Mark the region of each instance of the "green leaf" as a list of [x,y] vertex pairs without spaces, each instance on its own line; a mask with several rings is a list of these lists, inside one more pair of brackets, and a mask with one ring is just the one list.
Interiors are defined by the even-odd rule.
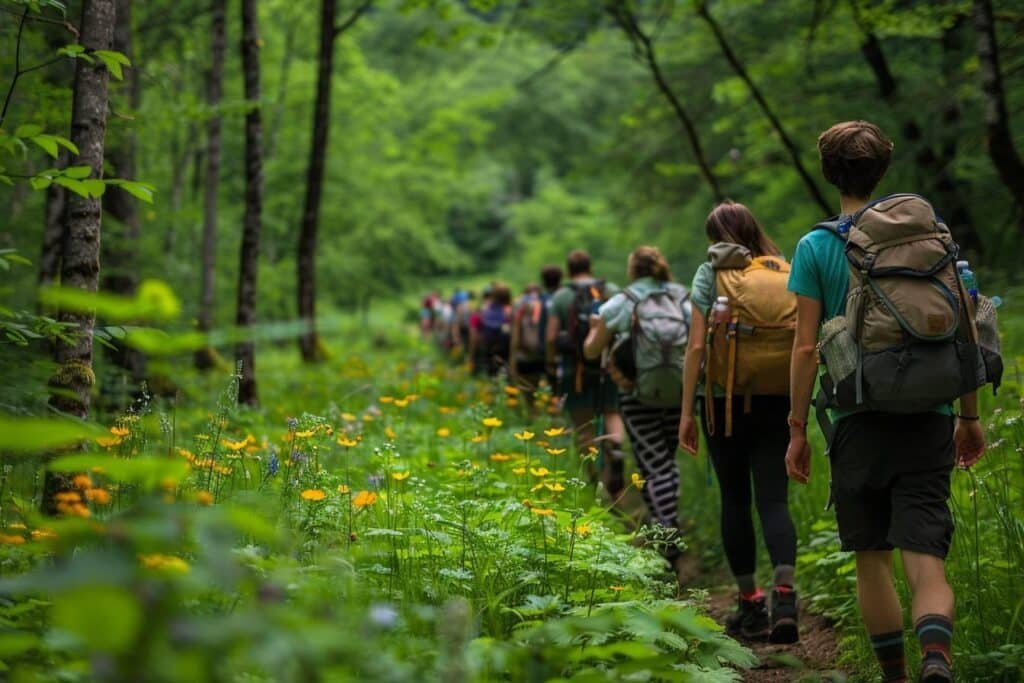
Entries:
[[68,419],[53,419],[29,417],[0,416],[0,451],[9,451],[19,453],[28,453],[41,452],[76,444],[84,440],[103,434],[102,430],[93,425]]
[[80,180],[91,177],[92,169],[88,166],[80,165],[66,168],[63,173],[67,177]]
[[43,135],[30,136],[31,141],[40,147],[52,157],[57,158],[59,151],[59,147],[56,141],[51,136]]
[[125,55],[118,52],[103,50],[97,50],[92,53],[102,61],[113,77],[118,80],[123,80],[123,66],[131,66],[130,62]]
[[89,650],[108,653],[118,653],[126,651],[135,641],[142,620],[143,612],[137,598],[127,590],[118,586],[86,585],[59,596],[52,609],[52,623],[56,627],[74,634],[83,640]]
[[98,198],[102,197],[106,189],[106,185],[103,180],[97,179],[88,179],[82,181],[82,183],[91,198]]
[[24,124],[17,127],[14,134],[16,137],[23,138],[31,138],[41,134],[43,131],[43,127],[35,124]]
[[116,186],[121,188],[126,192],[143,201],[152,204],[156,187],[148,183],[119,179],[112,179],[106,181],[108,185]]
[[88,187],[81,181],[62,176],[58,176],[53,179],[53,182],[71,191],[80,196],[88,198],[90,194]]
[[134,297],[124,297],[102,292],[90,292],[74,288],[49,287],[41,289],[39,293],[40,302],[49,307],[70,311],[85,312],[95,311],[97,315],[110,322],[119,322],[143,319],[169,320],[177,317],[181,311],[181,303],[170,287],[160,280],[147,279],[140,284]]
[[40,643],[40,639],[37,635],[30,633],[5,633],[0,636],[0,660],[6,660],[25,653],[37,647]]
[[185,479],[190,473],[190,464],[182,458],[162,456],[141,456],[130,459],[121,458],[101,453],[77,453],[59,457],[50,463],[49,468],[55,471],[68,472],[93,472],[100,473],[114,480],[125,483],[139,483],[146,487],[155,487],[168,480],[179,482]]

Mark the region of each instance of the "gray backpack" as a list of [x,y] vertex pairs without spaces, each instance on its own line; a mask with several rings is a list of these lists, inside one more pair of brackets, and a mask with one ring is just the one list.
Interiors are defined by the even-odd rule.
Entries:
[[635,375],[634,397],[640,402],[651,407],[678,407],[681,402],[683,364],[689,335],[689,325],[683,310],[690,294],[682,286],[654,290],[641,299],[627,287],[623,293],[634,305],[629,342],[632,344]]

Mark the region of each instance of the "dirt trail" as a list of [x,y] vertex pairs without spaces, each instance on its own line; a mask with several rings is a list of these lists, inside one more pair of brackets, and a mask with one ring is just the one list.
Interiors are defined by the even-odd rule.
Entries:
[[[743,681],[758,683],[808,680],[841,681],[846,677],[834,667],[838,656],[838,637],[829,620],[819,615],[809,613],[801,608],[800,625],[800,642],[793,645],[775,645],[765,642],[741,641],[760,658],[761,664],[753,669],[743,672]],[[725,618],[735,609],[735,595],[731,587],[720,587],[711,590],[708,606],[709,614],[724,625]],[[791,658],[799,660],[800,664],[795,668]]]

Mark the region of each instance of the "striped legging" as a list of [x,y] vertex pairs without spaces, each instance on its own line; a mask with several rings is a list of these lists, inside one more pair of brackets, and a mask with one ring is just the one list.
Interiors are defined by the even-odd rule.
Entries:
[[642,494],[653,520],[660,525],[671,528],[677,528],[680,478],[676,455],[681,408],[657,408],[644,405],[632,397],[620,394],[619,406],[641,476],[645,481]]

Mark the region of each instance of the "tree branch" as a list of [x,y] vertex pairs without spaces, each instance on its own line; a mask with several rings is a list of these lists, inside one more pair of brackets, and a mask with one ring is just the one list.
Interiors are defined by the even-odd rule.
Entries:
[[658,88],[671,106],[680,122],[688,139],[701,173],[718,201],[724,200],[725,196],[718,179],[706,157],[694,124],[692,119],[664,77],[657,59],[653,43],[648,35],[641,28],[632,12],[625,4],[624,0],[612,0],[605,8],[631,41],[637,56],[646,62]]
[[352,13],[340,24],[334,28],[334,37],[336,38],[352,27],[369,8],[373,4],[373,0],[364,0],[364,2],[352,11]]
[[825,198],[817,184],[802,162],[799,149],[793,141],[738,57],[733,51],[719,25],[710,13],[706,3],[702,0],[697,7],[697,13],[710,27],[723,54],[735,72],[744,82],[765,116],[779,137],[790,158],[795,169],[805,185],[812,198],[827,215],[832,212],[831,205]]
[[20,61],[23,30],[29,14],[29,7],[26,5],[19,22],[16,41],[15,60],[15,71],[5,97],[3,107],[0,111],[0,127],[2,127],[5,120],[10,103],[19,78],[22,74],[20,66]]

